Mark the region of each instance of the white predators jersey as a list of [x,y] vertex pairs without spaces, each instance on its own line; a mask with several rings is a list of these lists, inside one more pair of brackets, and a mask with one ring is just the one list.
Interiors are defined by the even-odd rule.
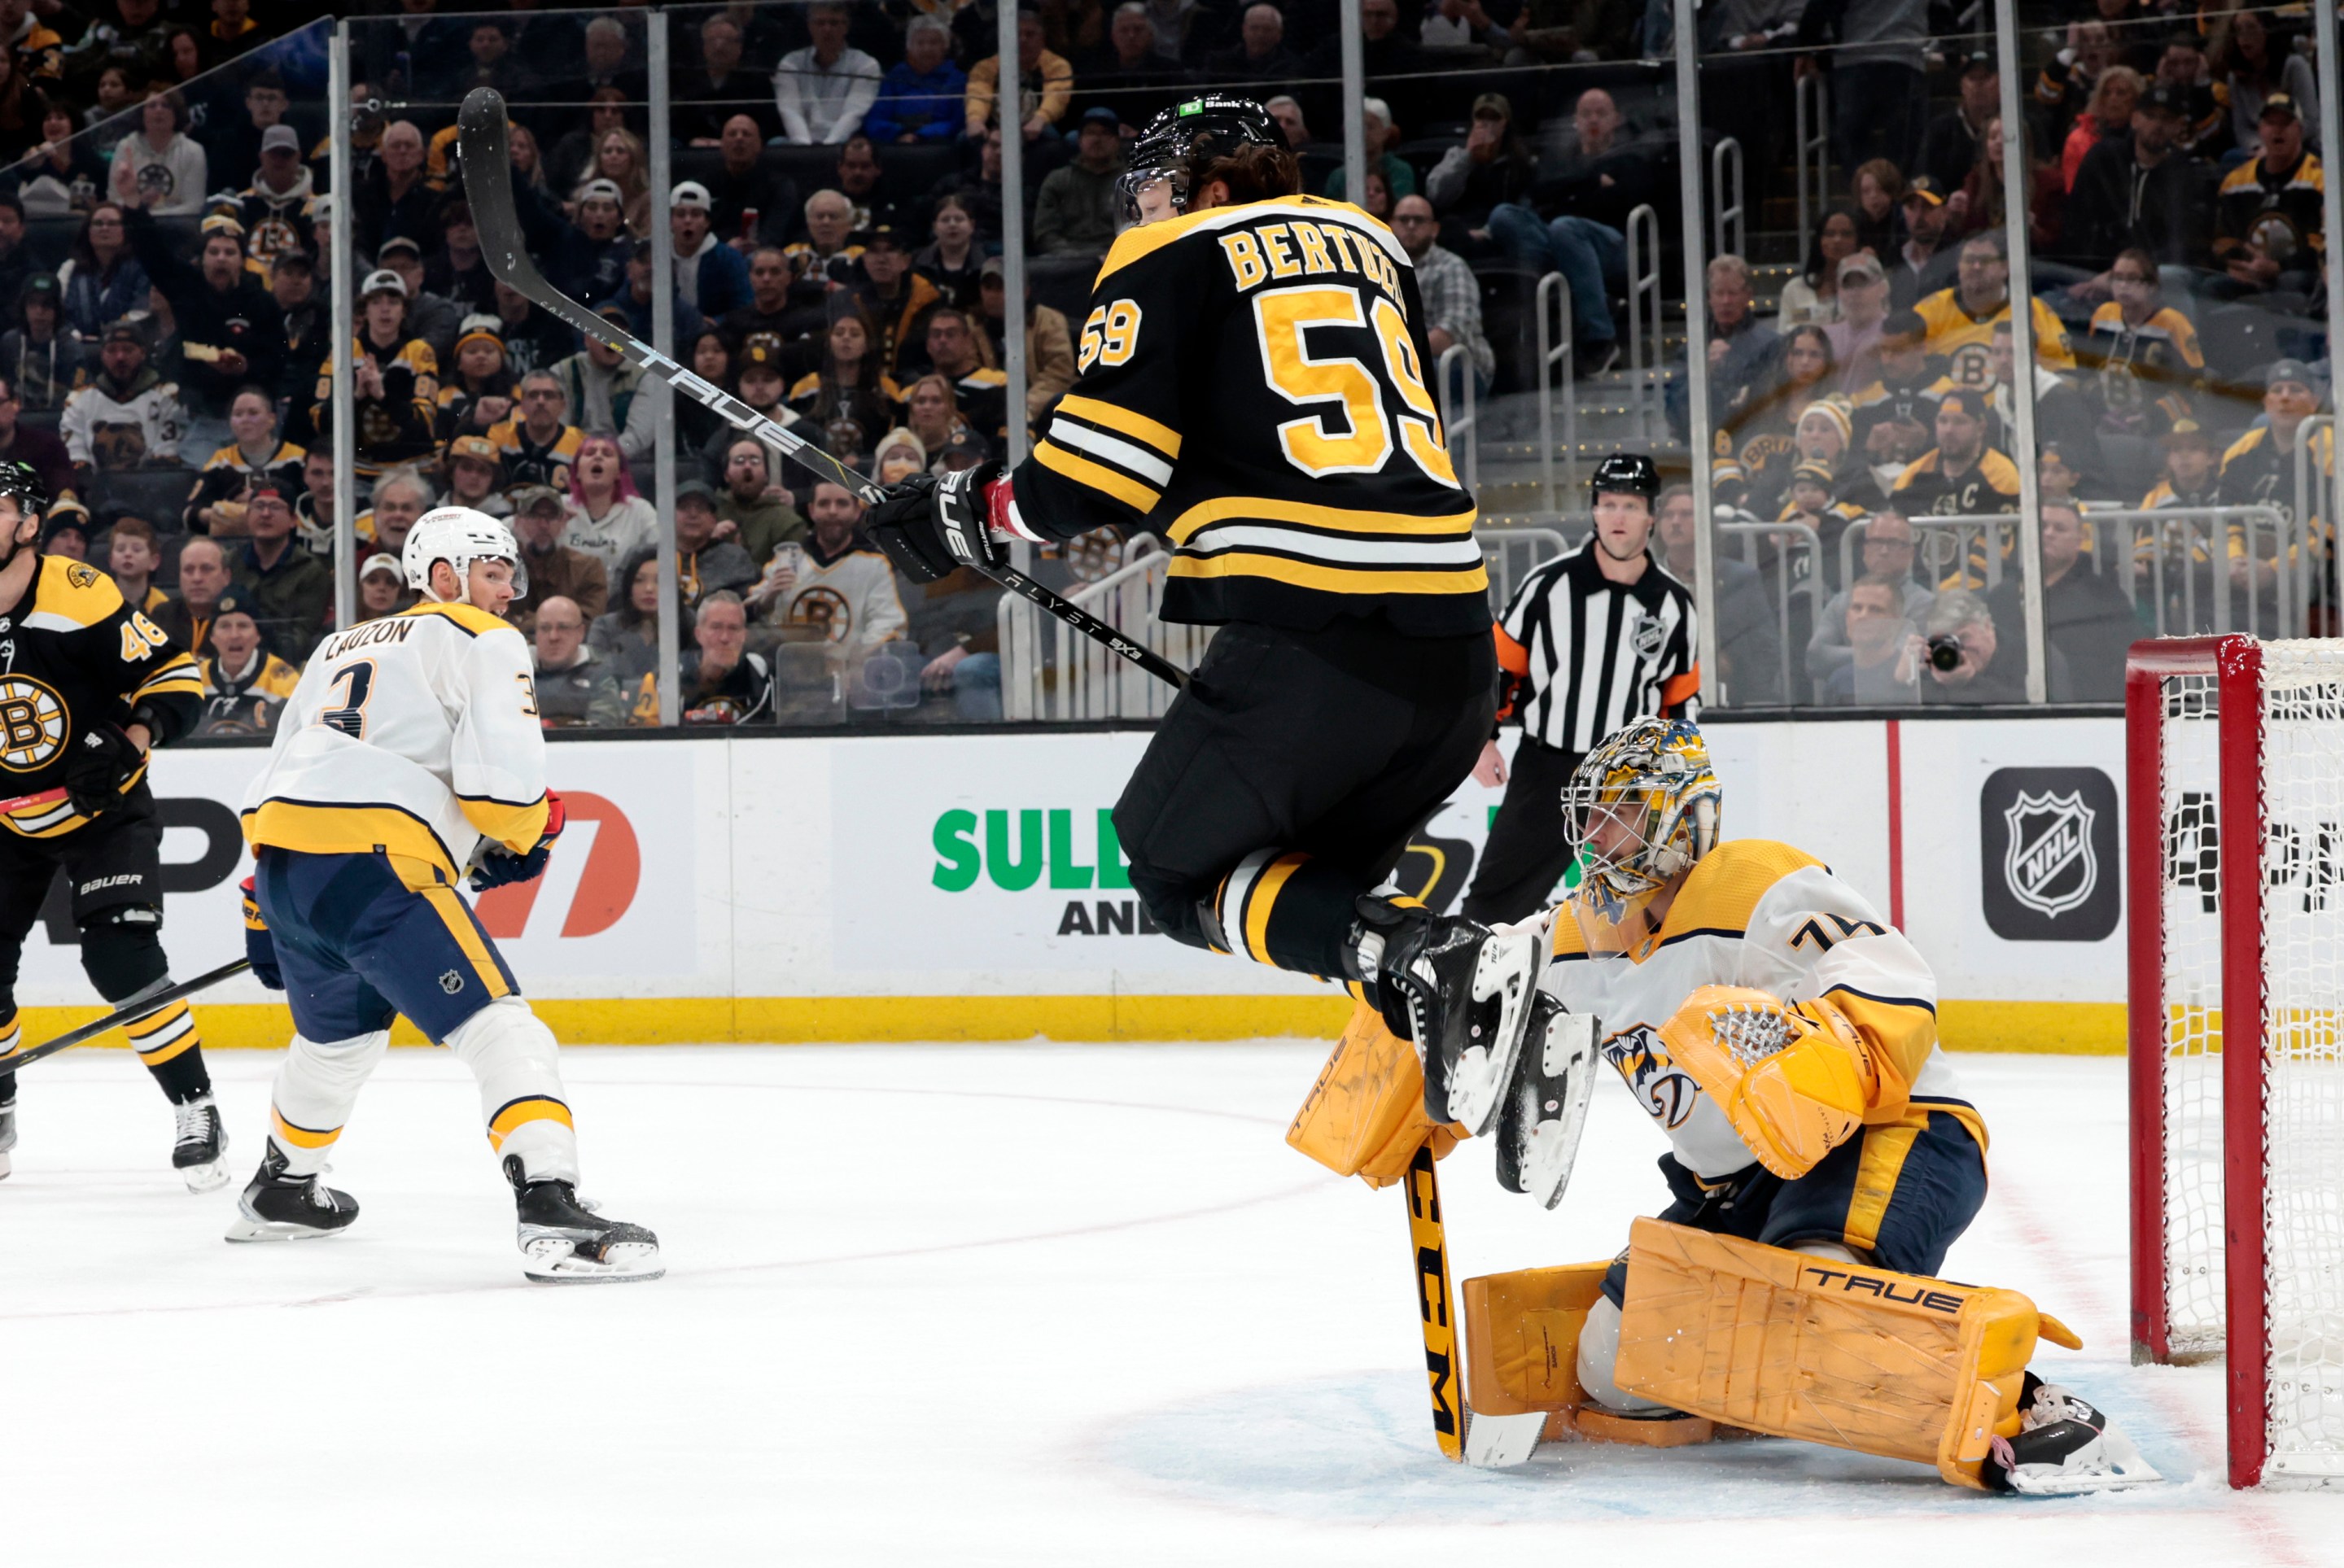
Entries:
[[485,839],[520,854],[534,847],[547,820],[544,743],[526,640],[511,625],[470,605],[427,604],[334,634],[322,642],[286,704],[269,765],[248,793],[242,818],[248,842],[321,853],[387,852],[436,863],[451,880],[466,869]]
[[1878,1101],[1863,1118],[1866,1126],[1921,1125],[1932,1111],[1961,1119],[1984,1150],[1986,1131],[1937,1049],[1935,977],[1907,939],[1885,924],[1864,899],[1814,859],[1779,842],[1740,839],[1719,844],[1688,875],[1661,927],[1625,954],[1591,953],[1569,902],[1555,912],[1554,951],[1541,984],[1570,1010],[1598,1018],[1601,1052],[1671,1141],[1676,1160],[1703,1181],[1717,1181],[1752,1165],[1754,1158],[1724,1113],[1672,1059],[1659,1030],[1693,990],[1709,983],[1757,988],[1793,1003],[1828,998],[1872,1045],[1880,1080]]

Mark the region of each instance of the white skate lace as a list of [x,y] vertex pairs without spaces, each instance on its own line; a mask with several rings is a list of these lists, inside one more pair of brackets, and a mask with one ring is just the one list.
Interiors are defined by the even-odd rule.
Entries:
[[210,1127],[208,1117],[213,1109],[212,1102],[207,1100],[197,1101],[175,1105],[176,1141],[181,1144],[201,1141],[207,1137]]

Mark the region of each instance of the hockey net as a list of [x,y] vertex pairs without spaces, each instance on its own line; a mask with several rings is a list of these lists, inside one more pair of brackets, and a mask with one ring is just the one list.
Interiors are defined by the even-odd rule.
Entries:
[[2217,638],[2137,644],[2128,669],[2129,839],[2135,1360],[2167,1362],[2225,1358],[2229,1389],[2231,1483],[2344,1480],[2344,642]]

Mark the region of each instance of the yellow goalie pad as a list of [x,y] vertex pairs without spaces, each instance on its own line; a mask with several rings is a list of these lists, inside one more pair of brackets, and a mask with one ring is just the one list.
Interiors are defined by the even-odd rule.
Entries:
[[1761,1432],[1933,1464],[1947,1482],[1975,1488],[1993,1436],[2016,1434],[2022,1376],[2040,1336],[2072,1349],[2081,1341],[2017,1292],[1968,1286],[1793,1251],[1646,1219],[1632,1225],[1627,1292],[1614,1376],[1621,1388],[1672,1407]]
[[1412,1045],[1391,1033],[1377,1010],[1361,1001],[1286,1135],[1288,1144],[1341,1175],[1359,1175],[1373,1188],[1393,1185],[1404,1177],[1416,1149],[1430,1141],[1434,1159],[1443,1158],[1464,1133],[1460,1127],[1433,1122],[1424,1111],[1422,1068]]
[[1760,989],[1712,985],[1697,989],[1662,1026],[1662,1035],[1671,1055],[1724,1112],[1747,1146],[1768,1171],[1788,1181],[1805,1175],[1830,1150],[1856,1133],[1878,1081],[1869,1050],[1854,1026],[1826,1000],[1792,1005]]
[[1715,1422],[1701,1419],[1655,1421],[1612,1415],[1591,1406],[1576,1374],[1579,1340],[1586,1317],[1598,1300],[1611,1260],[1589,1263],[1531,1270],[1467,1280],[1462,1288],[1466,1346],[1466,1390],[1470,1409],[1479,1415],[1507,1416],[1540,1412],[1550,1413],[1542,1437],[1555,1441],[1571,1434],[1587,1440],[1667,1447],[1708,1442],[1718,1435]]

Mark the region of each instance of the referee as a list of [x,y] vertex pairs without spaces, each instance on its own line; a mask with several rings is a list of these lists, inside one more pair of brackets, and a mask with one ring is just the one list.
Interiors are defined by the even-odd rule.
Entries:
[[1617,453],[1602,460],[1591,480],[1594,529],[1581,548],[1533,569],[1518,588],[1494,633],[1508,689],[1500,718],[1519,722],[1523,733],[1510,778],[1493,739],[1485,746],[1473,777],[1486,787],[1507,786],[1461,915],[1485,924],[1516,921],[1542,909],[1575,854],[1561,806],[1561,791],[1588,751],[1633,719],[1649,715],[1696,718],[1699,680],[1694,607],[1689,589],[1666,574],[1648,551],[1661,477],[1648,456]]

